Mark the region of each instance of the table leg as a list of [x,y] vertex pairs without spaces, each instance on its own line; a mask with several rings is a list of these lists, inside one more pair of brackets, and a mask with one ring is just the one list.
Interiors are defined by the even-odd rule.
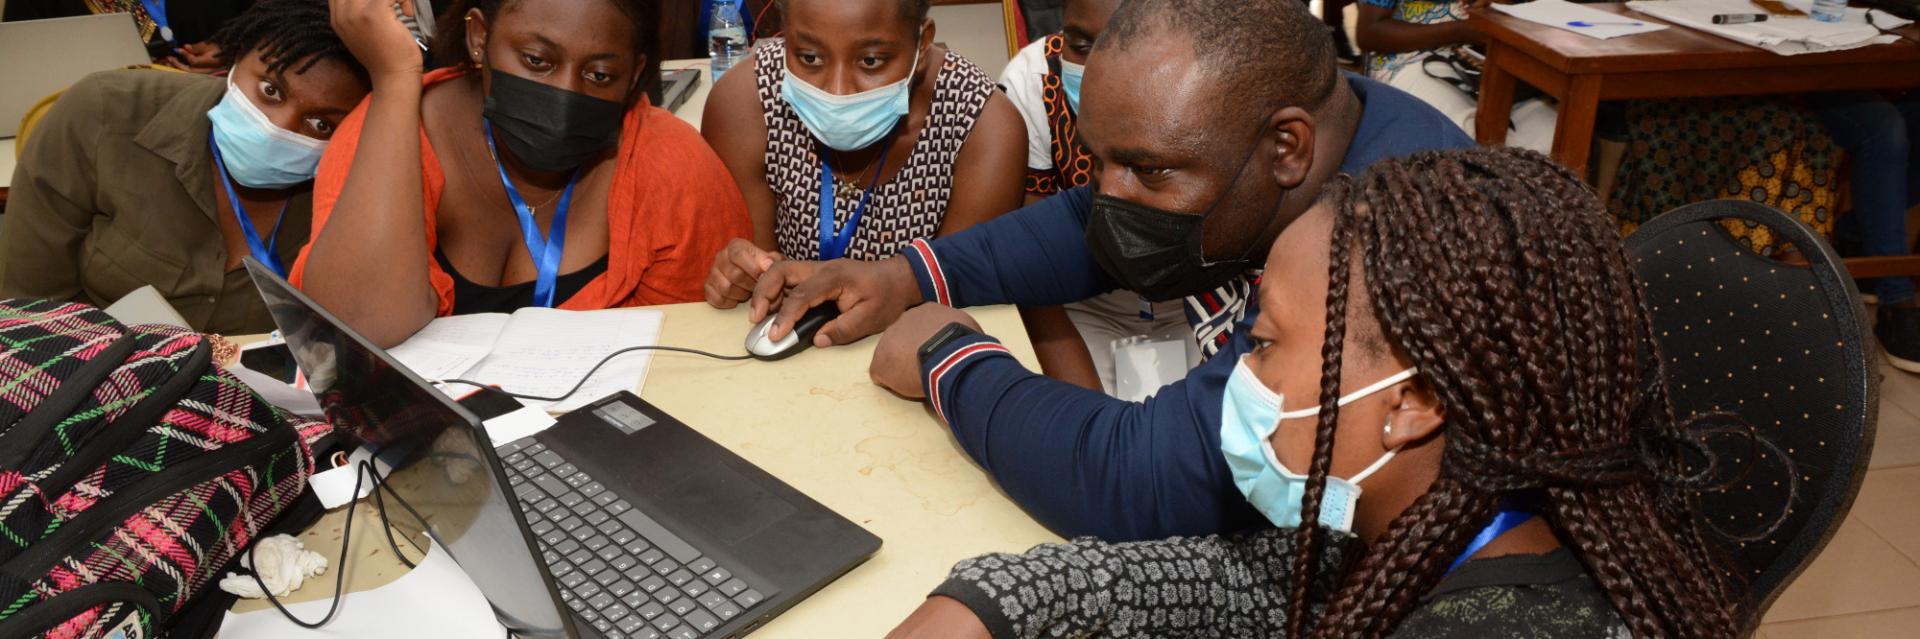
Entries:
[[1514,98],[1516,78],[1502,66],[1510,57],[1524,54],[1495,41],[1489,43],[1486,61],[1480,84],[1480,94],[1475,116],[1476,140],[1483,145],[1500,145],[1506,141]]
[[1560,102],[1552,152],[1553,157],[1585,180],[1599,100],[1601,79],[1598,75],[1580,75],[1571,77],[1567,94]]

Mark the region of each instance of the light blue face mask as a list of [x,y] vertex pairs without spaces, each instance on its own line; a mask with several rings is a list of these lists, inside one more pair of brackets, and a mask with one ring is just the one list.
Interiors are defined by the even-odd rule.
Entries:
[[906,77],[897,82],[863,92],[847,95],[836,95],[810,84],[786,69],[783,82],[783,95],[807,128],[828,147],[841,152],[867,148],[888,134],[909,111],[911,81],[917,74],[920,46],[917,36],[913,63]]
[[[1318,416],[1318,406],[1282,413],[1284,396],[1271,390],[1254,375],[1243,356],[1229,377],[1222,402],[1221,449],[1237,487],[1253,506],[1278,527],[1296,527],[1300,526],[1307,477],[1289,470],[1278,461],[1268,440],[1283,420]],[[1389,451],[1367,468],[1349,479],[1327,476],[1318,523],[1340,532],[1351,532],[1355,508],[1362,491],[1358,484],[1384,466],[1400,449]],[[1344,406],[1413,377],[1417,369],[1408,369],[1339,399],[1337,405]]]
[[286,188],[312,180],[327,144],[323,141],[285,130],[272,123],[265,114],[243,94],[229,75],[227,91],[222,100],[207,113],[226,170],[233,180],[248,187],[271,189]]
[[1066,94],[1070,105],[1076,114],[1080,107],[1080,100],[1081,86],[1085,70],[1084,65],[1072,63],[1063,59],[1060,63],[1062,87]]

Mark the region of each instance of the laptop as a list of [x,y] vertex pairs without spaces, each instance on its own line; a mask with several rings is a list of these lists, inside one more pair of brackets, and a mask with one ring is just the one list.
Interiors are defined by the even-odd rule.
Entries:
[[491,446],[479,417],[439,392],[257,261],[247,258],[244,263],[329,420],[342,433],[380,447],[378,458],[393,468],[383,482],[399,504],[387,512],[394,526],[408,534],[429,533],[475,582],[505,627],[523,637],[677,638],[728,637],[746,634],[874,555],[881,540],[629,392],[614,394],[562,416],[554,427],[529,437]]
[[29,109],[47,96],[62,90],[93,72],[149,63],[148,53],[130,14],[116,13],[62,18],[0,23],[0,66],[0,118],[0,138],[14,138]]

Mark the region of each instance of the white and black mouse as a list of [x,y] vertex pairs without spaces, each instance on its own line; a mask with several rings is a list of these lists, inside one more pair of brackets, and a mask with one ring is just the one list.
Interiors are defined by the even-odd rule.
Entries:
[[777,341],[768,339],[767,334],[772,328],[777,315],[771,314],[753,327],[746,336],[745,345],[749,354],[762,361],[776,361],[790,357],[812,346],[813,340],[819,329],[841,314],[837,305],[830,301],[807,311],[795,324],[793,328],[784,338]]

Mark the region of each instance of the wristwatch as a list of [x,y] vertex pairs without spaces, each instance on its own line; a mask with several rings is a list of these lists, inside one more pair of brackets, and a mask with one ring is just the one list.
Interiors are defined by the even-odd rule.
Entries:
[[959,322],[951,322],[944,327],[921,345],[917,351],[918,361],[924,366],[928,358],[948,345],[957,340],[967,336],[981,334],[976,329]]

